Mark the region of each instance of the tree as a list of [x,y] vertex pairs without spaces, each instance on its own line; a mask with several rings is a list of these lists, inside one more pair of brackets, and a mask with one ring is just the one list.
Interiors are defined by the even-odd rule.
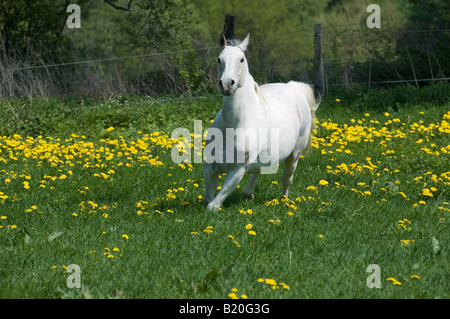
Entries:
[[[61,45],[61,35],[65,25],[67,17],[66,8],[70,4],[70,0],[46,0],[38,1],[16,0],[0,0],[0,40],[2,44],[3,55],[25,57],[29,57],[33,55],[41,55],[45,52],[53,51]],[[87,0],[80,0],[79,5]]]

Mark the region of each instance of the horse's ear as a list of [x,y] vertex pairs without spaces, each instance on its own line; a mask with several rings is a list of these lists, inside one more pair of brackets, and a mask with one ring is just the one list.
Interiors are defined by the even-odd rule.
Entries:
[[227,45],[227,41],[224,33],[223,32],[219,40],[221,46],[222,45],[224,47],[228,46]]
[[248,34],[244,40],[238,45],[242,50],[243,51],[245,52],[249,43],[250,32],[249,34],[248,32]]

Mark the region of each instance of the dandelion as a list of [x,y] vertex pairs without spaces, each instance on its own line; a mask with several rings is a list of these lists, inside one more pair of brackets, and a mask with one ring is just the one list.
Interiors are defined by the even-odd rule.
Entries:
[[247,233],[250,235],[251,235],[255,236],[256,234],[256,232],[252,230],[251,230]]
[[425,187],[422,191],[421,195],[424,196],[433,197],[433,195],[431,191],[429,190],[431,189],[426,188]]
[[329,184],[328,181],[324,180],[320,180],[319,183],[319,185],[323,186],[327,186]]
[[264,280],[266,284],[273,286],[277,285],[277,282],[273,279],[266,279]]
[[419,279],[421,278],[417,275],[413,275],[409,278],[414,279]]
[[280,283],[281,286],[285,289],[290,290],[290,287],[284,283]]
[[414,240],[400,240],[400,245],[404,247],[411,245],[414,243]]
[[245,229],[249,230],[254,226],[250,223],[246,225],[245,228]]
[[214,233],[213,232],[213,226],[207,226],[206,229],[205,229],[202,231],[208,234]]
[[386,279],[389,281],[391,281],[392,284],[397,285],[401,285],[401,282],[397,281],[395,278],[391,277]]
[[230,293],[228,296],[232,299],[239,299],[236,294],[237,293],[232,292],[234,293]]

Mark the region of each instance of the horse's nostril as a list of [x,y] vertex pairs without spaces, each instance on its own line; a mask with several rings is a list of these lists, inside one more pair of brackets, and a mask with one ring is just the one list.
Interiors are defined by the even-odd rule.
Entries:
[[231,80],[231,85],[234,85],[235,83],[235,81],[233,80]]
[[219,84],[222,88],[223,84],[222,86],[222,80],[219,80]]

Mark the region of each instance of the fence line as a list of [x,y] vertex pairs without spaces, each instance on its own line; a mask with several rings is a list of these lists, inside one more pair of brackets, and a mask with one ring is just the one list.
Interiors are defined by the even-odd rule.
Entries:
[[139,55],[108,58],[79,61],[76,61],[64,63],[48,64],[34,66],[14,68],[10,69],[11,71],[23,70],[43,68],[56,67],[68,65],[74,65],[94,63],[113,61],[120,60],[136,58],[141,58],[157,56],[163,55],[174,54],[184,53],[188,52],[197,51],[207,50],[215,48],[219,48],[219,46],[213,46],[209,47],[206,47],[194,49],[176,50],[177,51],[158,52],[152,53]]
[[[57,63],[51,64],[46,64],[13,68],[8,69],[12,71],[21,71],[26,70],[47,68],[64,66],[97,63],[130,59],[153,57],[164,55],[178,54],[196,51],[201,51],[221,48],[222,47],[217,45],[215,46],[210,46],[198,48],[170,51],[150,53],[146,54],[125,56],[78,61]],[[371,32],[388,32],[411,33],[447,32],[450,32],[450,29],[441,29],[437,30],[371,30]],[[279,34],[272,34],[268,39],[257,41],[252,41],[249,43],[263,43],[273,41],[282,41],[300,38],[298,36],[294,37],[287,37],[279,38],[273,37]],[[282,34],[293,33],[311,32],[311,34],[302,35],[301,37],[313,37],[313,29],[302,29],[304,30],[291,31]],[[322,27],[326,29],[352,25],[357,25],[366,24],[365,23],[357,23]],[[337,33],[322,33],[322,36],[335,36]],[[348,32],[353,30],[342,31],[344,32]],[[399,19],[401,18],[395,18],[389,20]]]
[[333,86],[345,86],[358,85],[385,84],[404,83],[417,82],[438,81],[446,81],[450,80],[450,77],[446,77],[442,78],[433,78],[423,79],[403,80],[397,80],[377,81],[364,82],[344,83],[329,83],[326,85]]
[[[151,58],[176,54],[181,54],[191,52],[197,52],[222,48],[220,45],[211,45],[197,48],[156,52],[144,54],[121,56],[102,58],[96,58],[79,61],[66,62],[47,64],[43,62],[39,65],[33,65],[11,68],[5,68],[6,71],[19,71],[54,68],[66,66],[85,65],[93,63],[99,63],[124,60],[129,59],[138,59]],[[384,28],[382,29],[365,29],[366,21],[362,22],[336,25],[328,25],[322,26],[328,33],[321,33],[321,36],[341,36],[355,31],[366,31],[366,33],[399,33],[420,34],[442,32],[450,32],[450,29],[405,30]],[[427,78],[408,80],[398,80],[370,81],[370,70],[368,82],[348,82],[344,79],[335,78],[334,82],[346,82],[344,83],[323,83],[319,87],[335,86],[364,85],[405,83],[416,82],[435,81],[448,81],[450,78],[446,77],[442,72],[438,73],[440,77],[433,77],[433,73],[431,73],[431,78]],[[287,41],[302,38],[313,38],[315,33],[312,28],[289,31],[282,33],[273,33],[269,34],[263,39],[250,42],[256,44],[280,41]],[[341,59],[331,59],[331,62],[340,62],[356,60],[360,58],[364,59],[364,62],[370,62],[370,56],[365,57],[352,57]],[[186,100],[195,98],[197,97],[183,97],[166,100],[144,101],[140,103],[157,103],[169,101]],[[405,16],[388,19],[383,19],[384,23],[389,21],[412,18]],[[300,53],[301,65],[311,63],[310,59],[304,59]],[[278,62],[273,65],[283,65],[294,64],[293,62]],[[337,29],[343,27],[349,27],[351,26],[361,26],[358,28],[351,28],[338,31]],[[397,78],[403,78],[399,73]],[[311,82],[308,76],[306,82]],[[428,74],[423,74],[422,76],[428,77]],[[366,80],[363,76],[362,81]],[[361,76],[360,78],[355,80],[361,80]],[[139,104],[140,102],[134,103]]]

